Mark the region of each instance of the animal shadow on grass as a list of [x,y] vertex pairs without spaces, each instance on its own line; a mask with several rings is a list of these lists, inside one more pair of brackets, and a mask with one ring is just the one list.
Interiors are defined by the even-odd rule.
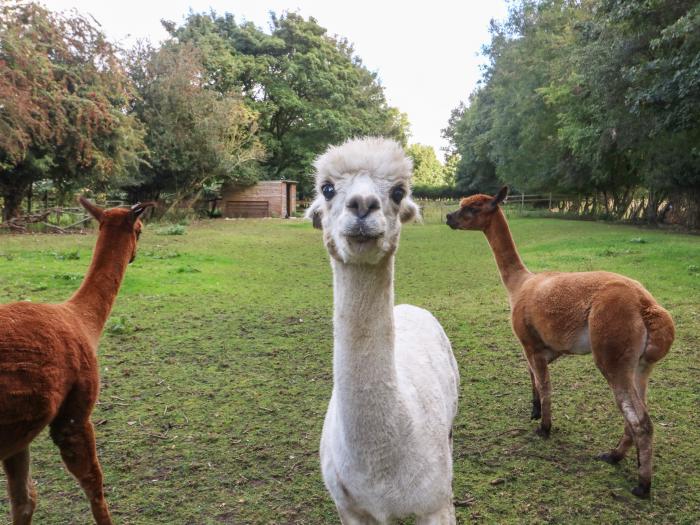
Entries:
[[[615,465],[609,465],[597,459],[596,452],[600,446],[581,442],[581,437],[577,432],[555,426],[552,430],[551,439],[544,440],[536,434],[530,426],[524,425],[496,433],[488,440],[466,435],[458,430],[455,434],[455,461],[480,465],[480,469],[489,476],[491,486],[518,481],[521,477],[524,483],[530,484],[535,471],[540,471],[548,465],[559,471],[563,478],[576,478],[579,473],[585,475],[591,487],[597,487],[591,494],[597,497],[602,490],[617,501],[638,506],[639,499],[634,498],[625,491],[625,483],[636,480],[636,462],[633,455]],[[478,445],[462,447],[459,443],[474,443]],[[539,491],[535,487],[534,494]]]

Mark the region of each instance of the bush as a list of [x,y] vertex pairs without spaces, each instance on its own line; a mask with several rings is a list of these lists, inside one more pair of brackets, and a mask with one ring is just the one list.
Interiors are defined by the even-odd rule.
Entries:
[[157,221],[163,223],[168,223],[186,226],[198,218],[197,212],[189,208],[172,208],[165,212],[162,216],[158,217]]
[[77,249],[72,251],[60,252],[53,252],[54,257],[58,260],[80,260],[80,254]]
[[122,317],[114,317],[109,320],[106,329],[106,331],[111,334],[120,335],[128,334],[132,331],[132,327],[126,318]]
[[465,192],[462,191],[453,186],[437,186],[415,185],[412,189],[413,196],[417,198],[430,199],[458,199],[465,196]]
[[154,232],[158,235],[183,235],[186,233],[186,229],[184,225],[180,224],[173,224],[159,229]]

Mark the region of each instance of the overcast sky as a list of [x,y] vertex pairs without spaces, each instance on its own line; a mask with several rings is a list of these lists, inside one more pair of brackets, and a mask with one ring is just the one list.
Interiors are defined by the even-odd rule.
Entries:
[[474,89],[480,76],[479,65],[484,61],[479,55],[480,47],[488,41],[488,26],[491,18],[502,19],[507,15],[507,0],[432,0],[413,3],[408,1],[353,0],[342,2],[332,0],[43,0],[44,4],[54,10],[76,9],[83,14],[89,13],[101,24],[108,37],[127,46],[141,38],[147,38],[155,44],[167,36],[160,23],[161,18],[181,23],[189,11],[201,12],[213,9],[218,13],[231,12],[239,20],[248,20],[267,30],[270,12],[296,11],[305,16],[312,16],[331,33],[345,37],[354,44],[356,52],[369,69],[378,73],[390,104],[408,114],[411,125],[411,143],[417,142],[434,146],[442,160],[440,149],[446,145],[439,133],[446,125],[452,109]]

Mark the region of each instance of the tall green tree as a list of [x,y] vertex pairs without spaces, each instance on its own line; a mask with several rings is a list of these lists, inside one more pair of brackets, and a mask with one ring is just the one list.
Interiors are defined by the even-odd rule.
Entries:
[[453,160],[455,185],[457,189],[466,194],[481,192],[486,193],[493,193],[499,189],[500,182],[496,174],[496,164],[491,155],[491,143],[490,138],[491,120],[493,101],[489,97],[489,92],[486,87],[471,94],[469,106],[461,105],[453,111],[447,127],[443,131],[443,136],[449,140],[451,145],[449,155]]
[[210,89],[212,78],[208,76],[202,61],[202,51],[189,43],[181,44],[170,40],[157,50],[147,45],[136,47],[129,55],[129,70],[139,96],[134,102],[132,111],[144,124],[147,130],[145,141],[149,151],[147,162],[141,166],[141,178],[137,183],[126,188],[136,199],[157,199],[168,193],[177,201],[196,196],[207,184],[226,182],[249,184],[258,179],[255,170],[256,162],[264,158],[264,150],[257,136],[258,129],[256,113],[244,104],[237,90],[221,91]]
[[268,155],[261,165],[265,177],[272,179],[293,179],[302,181],[302,191],[311,189],[312,160],[329,145],[357,135],[382,135],[396,138],[405,144],[408,132],[406,116],[388,105],[377,76],[365,67],[347,40],[330,36],[313,18],[307,19],[292,13],[281,16],[271,15],[271,30],[268,34],[250,23],[237,23],[231,14],[219,16],[212,14],[192,14],[183,26],[166,23],[166,27],[180,42],[191,42],[203,51],[203,61],[213,80],[213,89],[229,89],[235,85],[244,96],[247,105],[259,115],[260,136]]
[[654,0],[631,2],[623,0],[523,0],[512,4],[508,19],[491,27],[491,41],[484,51],[488,60],[480,87],[471,95],[468,106],[457,107],[444,133],[461,158],[456,175],[458,187],[479,192],[504,181],[527,191],[555,191],[589,196],[611,215],[638,217],[643,213],[652,222],[674,203],[696,215],[694,222],[700,224],[699,134],[700,130],[700,7],[696,1]]
[[56,14],[35,3],[2,2],[0,7],[0,193],[3,199],[3,220],[17,215],[23,198],[33,182],[48,177],[64,193],[88,183],[98,190],[118,181],[126,181],[135,174],[143,151],[143,130],[135,119],[127,114],[127,108],[133,95],[129,81],[118,59],[116,50],[93,24],[81,16]]
[[445,177],[444,168],[438,159],[433,147],[417,143],[409,145],[406,149],[406,153],[413,161],[413,184],[427,186],[441,186],[445,184]]

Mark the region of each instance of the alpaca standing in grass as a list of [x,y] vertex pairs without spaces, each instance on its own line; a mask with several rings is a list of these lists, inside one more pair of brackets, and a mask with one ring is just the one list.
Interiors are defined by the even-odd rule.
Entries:
[[138,204],[130,209],[103,210],[81,197],[80,202],[98,222],[100,230],[91,265],[81,287],[67,302],[60,304],[37,304],[22,302],[0,306],[0,455],[6,475],[14,525],[30,524],[36,504],[36,493],[30,474],[29,444],[48,424],[52,439],[59,448],[66,467],[78,479],[88,498],[95,521],[101,525],[108,525],[112,523],[103,492],[103,476],[97,456],[93,427],[90,418],[99,390],[97,355],[98,342],[116,297],[128,263],[135,259],[137,241],[142,227],[139,218],[146,206]]
[[330,255],[334,278],[334,386],[324,425],[320,449],[322,471],[325,484],[335,502],[343,524],[383,524],[395,519],[415,514],[418,524],[450,524],[456,522],[452,500],[452,454],[451,431],[457,408],[459,376],[451,346],[440,324],[429,312],[411,305],[394,306],[394,258],[402,223],[413,219],[419,211],[410,197],[411,163],[397,142],[366,137],[331,148],[315,162],[317,197],[306,214],[322,227],[324,243]]
[[660,306],[640,283],[620,275],[607,272],[546,272],[535,274],[528,271],[518,255],[505,217],[498,205],[506,198],[507,190],[504,186],[497,196],[475,195],[462,200],[459,210],[447,215],[447,223],[452,229],[483,230],[493,251],[511,306],[513,331],[522,344],[529,368],[533,387],[532,419],[542,419],[536,433],[548,438],[551,427],[551,387],[547,365],[562,355],[592,353],[596,365],[608,382],[625,421],[625,431],[617,447],[599,458],[614,465],[623,459],[632,444],[636,444],[639,469],[639,483],[632,491],[637,497],[649,497],[652,475],[652,443],[653,427],[647,411],[647,384],[652,367],[667,354],[674,339],[674,323],[668,312]]

